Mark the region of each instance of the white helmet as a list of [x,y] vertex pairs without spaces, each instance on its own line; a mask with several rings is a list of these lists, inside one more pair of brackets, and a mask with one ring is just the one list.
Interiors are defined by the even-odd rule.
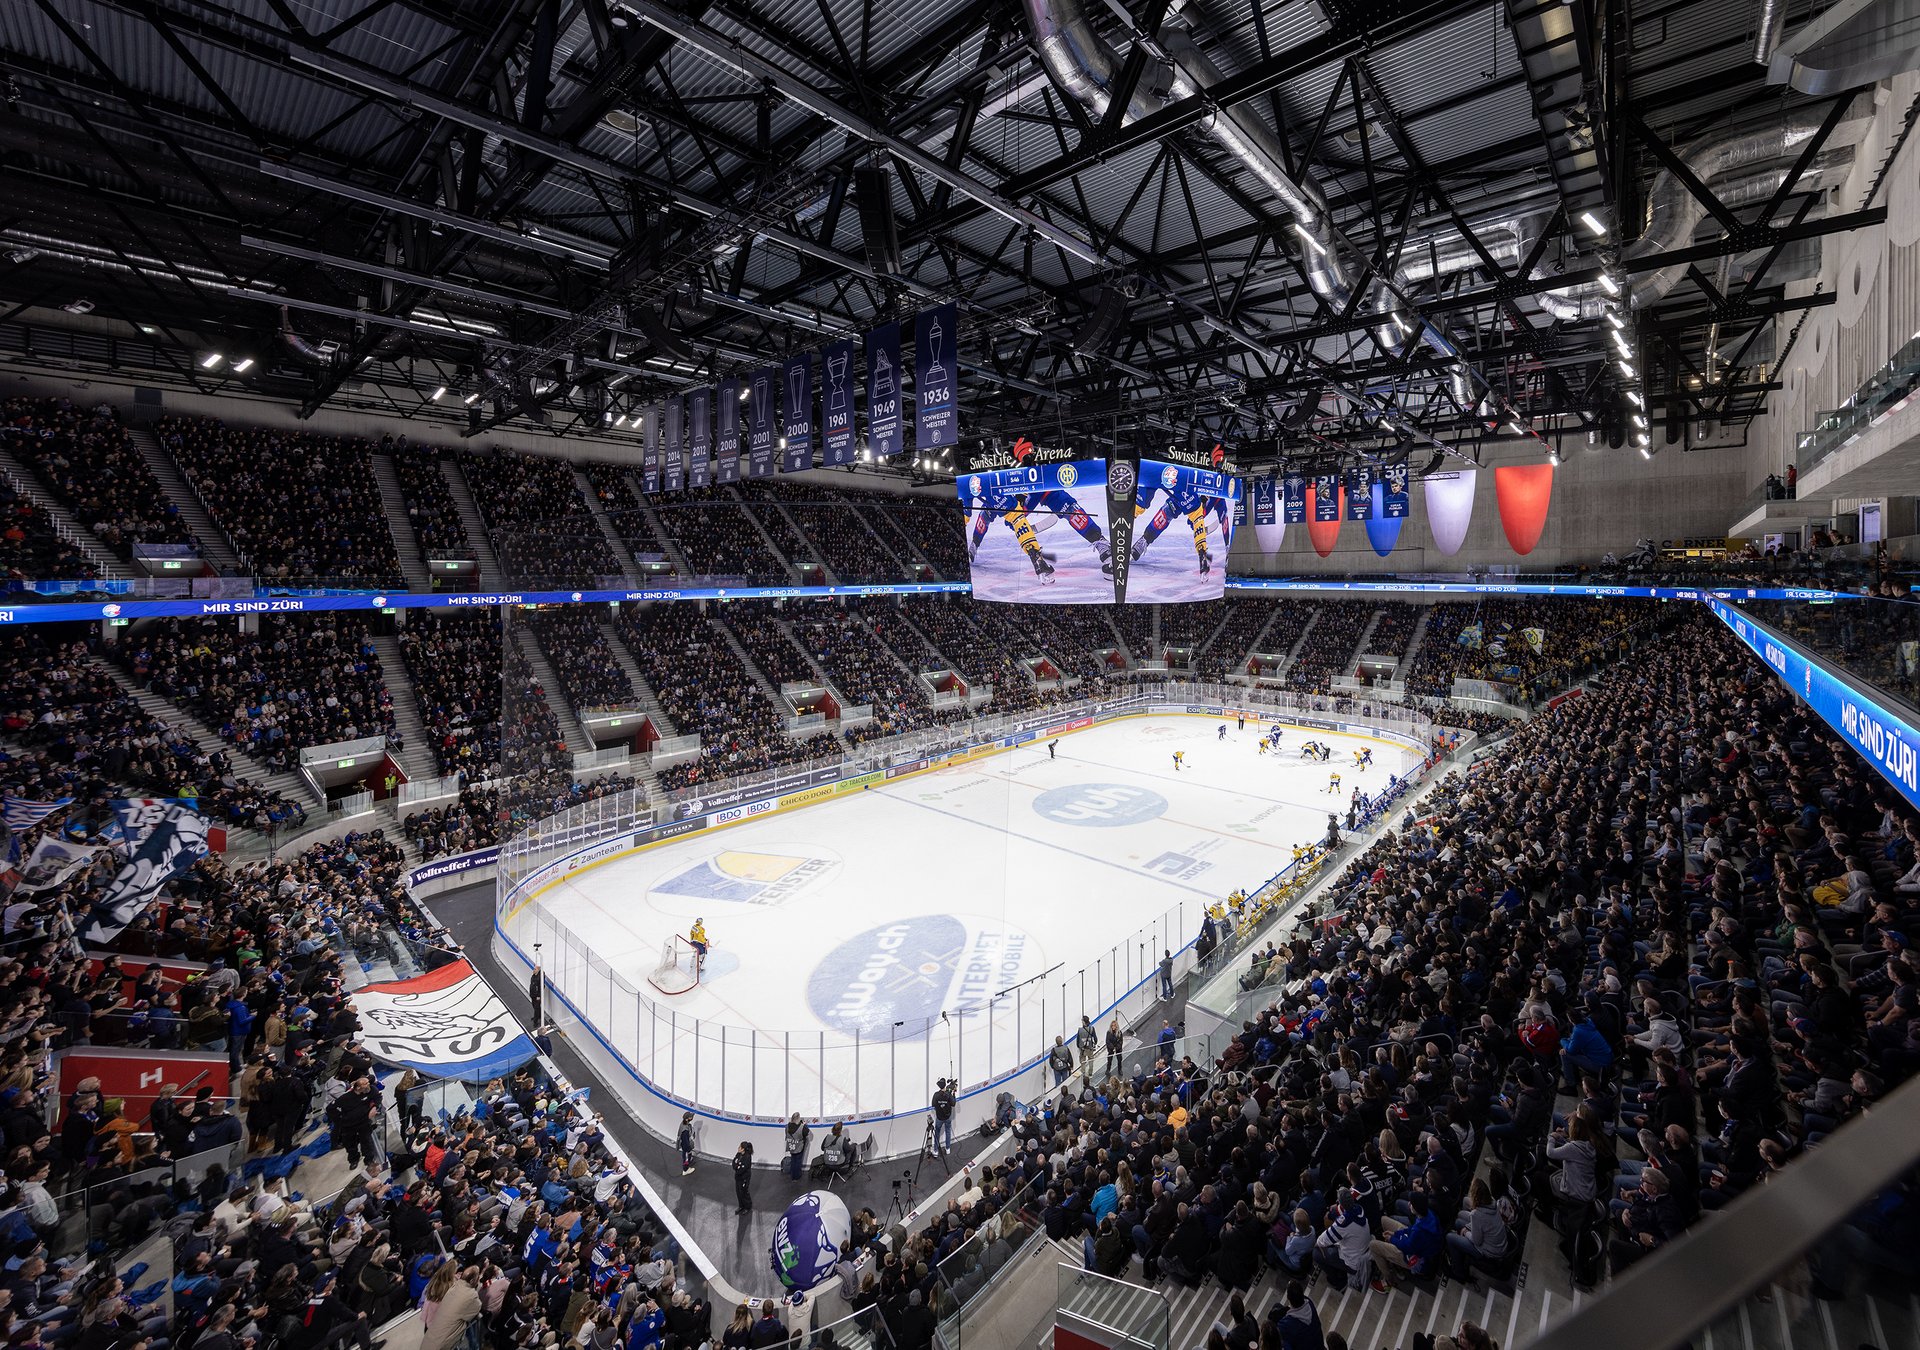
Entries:
[[1163,469],[1161,477],[1162,487],[1170,491],[1176,487],[1178,480],[1178,470],[1176,466],[1168,465]]
[[969,478],[968,483],[969,494],[976,497],[983,494],[983,478],[979,475],[974,475]]

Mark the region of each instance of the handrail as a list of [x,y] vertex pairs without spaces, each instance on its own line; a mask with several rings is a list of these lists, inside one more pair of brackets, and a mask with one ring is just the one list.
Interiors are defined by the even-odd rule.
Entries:
[[1654,1256],[1635,1264],[1604,1291],[1549,1328],[1533,1344],[1533,1350],[1610,1350],[1628,1344],[1643,1350],[1674,1350],[1801,1260],[1857,1209],[1920,1164],[1920,1079],[1912,1080],[1768,1180],[1745,1191],[1709,1221],[1674,1240]]

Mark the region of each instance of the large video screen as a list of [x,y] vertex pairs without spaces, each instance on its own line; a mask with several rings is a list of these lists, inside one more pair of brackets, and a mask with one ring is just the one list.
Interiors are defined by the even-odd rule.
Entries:
[[1125,594],[1127,603],[1172,603],[1222,599],[1240,486],[1239,479],[1222,470],[1189,466],[1144,458],[1140,461],[1132,527],[1132,559]]
[[966,514],[966,534],[974,598],[988,601],[1053,604],[1112,603],[1115,595],[1107,507],[1107,465],[1104,459],[1039,462],[1041,455],[1028,454],[1014,467],[981,470],[960,475],[957,486]]

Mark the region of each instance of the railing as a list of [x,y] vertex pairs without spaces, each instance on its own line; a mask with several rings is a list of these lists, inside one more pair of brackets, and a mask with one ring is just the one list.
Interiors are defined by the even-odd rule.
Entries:
[[329,820],[343,820],[371,813],[374,808],[374,795],[368,791],[361,791],[329,800],[327,810]]
[[1920,334],[1916,334],[1860,385],[1841,407],[1822,413],[1811,430],[1801,435],[1796,453],[1798,474],[1802,479],[1829,455],[1860,437],[1866,430],[1905,408],[1920,384]]
[[1077,1329],[1097,1344],[1110,1347],[1131,1347],[1140,1350],[1168,1350],[1171,1339],[1171,1307],[1166,1295],[1161,1291],[1061,1263],[1057,1268],[1056,1324],[1071,1331]]
[[401,785],[395,800],[401,806],[458,796],[462,789],[462,781],[459,775],[447,775],[442,777],[405,782]]
[[572,771],[578,773],[600,769],[624,767],[631,761],[631,747],[623,745],[573,753],[571,757]]
[[1712,1217],[1615,1278],[1610,1287],[1546,1329],[1532,1350],[1672,1350],[1683,1345],[1890,1346],[1914,1335],[1912,1214],[1914,1168],[1920,1164],[1920,1080],[1913,1080],[1809,1149],[1801,1158],[1738,1196]]

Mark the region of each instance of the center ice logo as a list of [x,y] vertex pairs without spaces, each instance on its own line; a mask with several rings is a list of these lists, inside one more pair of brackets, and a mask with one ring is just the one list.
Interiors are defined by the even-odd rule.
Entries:
[[879,1039],[918,1040],[939,1022],[939,1013],[988,1008],[994,995],[1024,981],[1041,967],[1039,946],[1023,931],[989,923],[970,923],[945,914],[904,918],[862,933],[836,947],[815,969],[808,982],[808,1001],[813,1014],[832,1030]]
[[1032,808],[1044,818],[1055,822],[1086,827],[1117,827],[1142,824],[1166,813],[1169,804],[1163,796],[1146,788],[1123,784],[1082,784],[1048,790],[1035,798]]

